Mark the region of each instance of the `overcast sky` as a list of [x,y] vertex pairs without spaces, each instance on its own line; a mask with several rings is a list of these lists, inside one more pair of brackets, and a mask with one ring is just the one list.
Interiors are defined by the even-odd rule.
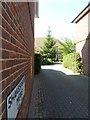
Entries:
[[76,25],[71,23],[72,20],[85,8],[89,1],[90,0],[39,0],[39,18],[35,18],[35,37],[46,37],[47,33],[48,26],[51,26],[52,34],[52,36],[56,38],[60,38],[64,36],[67,37],[72,38],[70,39],[75,39],[76,37]]

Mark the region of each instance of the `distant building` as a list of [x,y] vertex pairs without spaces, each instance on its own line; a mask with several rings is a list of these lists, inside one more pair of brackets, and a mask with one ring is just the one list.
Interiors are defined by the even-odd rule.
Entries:
[[[44,42],[45,38],[43,37],[39,38],[35,38],[35,49],[40,49],[44,44]],[[55,46],[60,47],[60,44],[58,40],[54,38],[54,39],[56,42]]]
[[77,32],[76,47],[76,52],[79,52],[81,57],[82,57],[83,66],[84,74],[90,76],[90,2],[81,12],[72,22],[73,23],[77,24]]

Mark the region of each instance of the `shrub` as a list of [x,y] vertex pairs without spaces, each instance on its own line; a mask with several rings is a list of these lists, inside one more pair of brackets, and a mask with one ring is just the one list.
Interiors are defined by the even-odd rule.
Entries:
[[42,63],[42,65],[49,65],[53,64],[53,60],[50,58],[43,58]]
[[53,64],[53,60],[50,58],[48,58],[47,61],[47,65],[49,65]]
[[79,54],[80,53],[71,53],[63,57],[63,63],[64,67],[68,68],[74,71],[75,72],[79,72],[80,74],[83,70],[82,67],[82,63],[81,58]]
[[43,58],[42,61],[42,65],[46,65],[47,59],[48,58]]
[[59,62],[63,62],[63,59],[61,58],[58,59]]
[[41,54],[37,53],[35,53],[34,58],[34,72],[35,74],[39,74],[41,69],[41,58],[42,60]]

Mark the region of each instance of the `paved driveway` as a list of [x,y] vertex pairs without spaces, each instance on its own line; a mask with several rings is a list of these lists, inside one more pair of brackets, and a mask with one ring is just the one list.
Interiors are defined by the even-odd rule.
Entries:
[[82,75],[75,74],[71,71],[67,69],[63,68],[61,64],[54,64],[56,65],[43,66],[40,74],[35,76],[33,87],[31,102],[30,106],[29,113],[28,117],[31,118],[87,118],[88,116],[88,79],[86,76]]

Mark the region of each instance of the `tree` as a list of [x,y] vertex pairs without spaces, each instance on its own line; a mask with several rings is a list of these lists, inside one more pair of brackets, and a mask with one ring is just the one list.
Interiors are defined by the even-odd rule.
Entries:
[[56,57],[57,50],[55,45],[56,43],[56,42],[52,37],[50,27],[48,28],[48,32],[47,36],[44,41],[44,44],[41,48],[41,52],[43,57],[50,58],[52,59]]
[[73,42],[71,42],[73,41],[68,38],[64,38],[64,42],[61,42],[60,40],[61,47],[60,45],[60,50],[63,56],[68,54],[71,53],[75,52],[75,48],[76,44]]

